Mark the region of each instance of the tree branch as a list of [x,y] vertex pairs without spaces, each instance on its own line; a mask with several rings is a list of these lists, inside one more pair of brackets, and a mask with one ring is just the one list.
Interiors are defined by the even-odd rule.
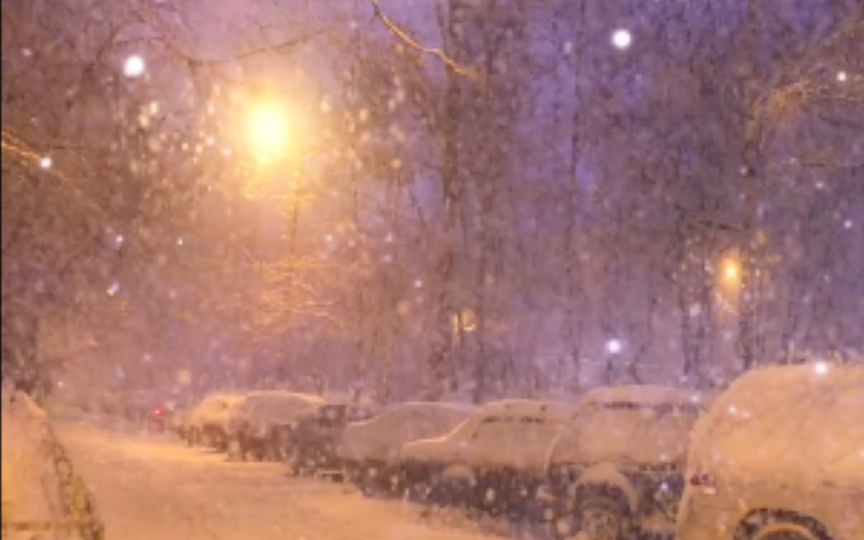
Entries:
[[447,55],[442,49],[438,48],[427,47],[421,44],[383,12],[378,0],[368,0],[373,8],[375,15],[395,37],[413,49],[423,54],[429,55],[437,57],[451,70],[455,73],[462,76],[473,79],[480,79],[482,78],[479,72],[473,68],[461,64]]

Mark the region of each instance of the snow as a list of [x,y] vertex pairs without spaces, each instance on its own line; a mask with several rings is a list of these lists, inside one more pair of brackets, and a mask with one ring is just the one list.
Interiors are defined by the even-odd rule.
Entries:
[[507,467],[528,472],[533,471],[539,473],[544,469],[549,446],[558,434],[562,424],[571,418],[577,409],[575,404],[526,400],[504,400],[486,404],[446,436],[433,439],[420,440],[404,445],[400,459],[424,462],[449,463],[459,463],[474,468],[486,468]]
[[[46,414],[25,394],[4,387],[2,398],[2,509],[3,522],[44,521],[58,521],[66,518],[60,509],[59,488],[53,464],[44,453],[44,446],[49,434]],[[12,539],[29,537],[22,532],[8,537]],[[8,538],[4,532],[3,539]]]
[[424,509],[415,504],[369,499],[338,484],[308,478],[286,477],[282,466],[270,463],[245,463],[225,462],[223,456],[210,451],[191,448],[154,436],[133,436],[101,430],[82,424],[64,424],[59,431],[95,492],[106,523],[106,538],[128,540],[229,540],[267,538],[294,540],[492,540],[504,538],[424,518]]
[[698,422],[694,430],[687,471],[688,479],[697,473],[707,487],[687,486],[679,509],[678,531],[680,538],[700,537],[721,526],[731,530],[751,511],[766,508],[787,510],[816,519],[833,538],[853,539],[864,538],[864,520],[860,511],[864,504],[864,367],[818,363],[765,368],[742,375],[713,405],[710,412]]
[[251,391],[234,410],[230,422],[249,422],[260,428],[279,422],[283,424],[298,420],[305,413],[312,409],[324,404],[324,400],[318,396],[281,391]]
[[676,463],[682,465],[686,459],[691,430],[698,417],[698,406],[707,400],[704,396],[695,392],[673,388],[654,386],[623,386],[592,390],[584,397],[578,414],[567,426],[551,450],[550,459],[551,463],[573,463],[590,464],[607,462],[659,464],[664,463]]
[[474,411],[475,407],[452,403],[409,402],[397,405],[377,417],[364,421],[351,423],[344,430],[339,451],[343,458],[356,462],[375,461],[390,462],[397,459],[399,452],[404,444],[416,440],[439,436],[451,431]]
[[582,406],[589,403],[637,403],[647,405],[672,404],[708,404],[712,399],[713,395],[686,389],[652,385],[621,385],[623,386],[596,388],[585,394],[581,401]]
[[855,484],[864,487],[864,422],[861,415],[864,410],[864,367],[846,367],[816,362],[812,364],[764,368],[741,376],[713,405],[710,413],[695,427],[690,455],[693,463],[705,465],[715,474],[748,479],[773,479],[786,485],[810,486],[822,483]]
[[196,426],[200,427],[203,423],[215,423],[225,420],[226,413],[233,407],[241,404],[246,397],[246,394],[224,393],[217,393],[206,396],[197,406],[192,408],[186,415],[187,425]]

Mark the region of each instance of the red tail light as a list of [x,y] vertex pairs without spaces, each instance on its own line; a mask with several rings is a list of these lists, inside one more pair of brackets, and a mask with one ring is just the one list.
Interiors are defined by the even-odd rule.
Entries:
[[714,494],[717,492],[717,488],[714,476],[708,471],[701,468],[697,468],[690,477],[689,480],[690,485],[707,494]]
[[153,413],[151,413],[155,416],[161,416],[163,415],[163,411],[161,407],[157,407],[153,409]]

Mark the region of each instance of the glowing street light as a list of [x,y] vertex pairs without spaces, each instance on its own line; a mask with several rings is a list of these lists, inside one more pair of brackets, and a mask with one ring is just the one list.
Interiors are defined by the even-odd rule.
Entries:
[[254,152],[263,161],[272,161],[281,156],[287,149],[289,141],[289,129],[287,116],[283,107],[274,103],[262,103],[252,108],[248,120],[248,136]]
[[611,355],[615,355],[620,353],[623,348],[621,341],[613,338],[606,342],[606,347],[607,353]]
[[132,55],[126,59],[123,70],[125,76],[132,78],[140,77],[145,71],[146,67],[144,59],[138,55]]
[[737,286],[739,284],[741,277],[741,270],[739,261],[734,258],[726,258],[722,264],[722,276],[724,281],[728,284]]
[[632,43],[632,34],[628,30],[624,29],[618,29],[613,32],[612,37],[612,43],[614,47],[620,50],[624,50],[629,48]]

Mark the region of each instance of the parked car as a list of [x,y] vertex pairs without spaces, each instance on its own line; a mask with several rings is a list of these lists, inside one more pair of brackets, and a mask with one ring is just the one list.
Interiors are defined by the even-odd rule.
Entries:
[[403,445],[412,441],[442,435],[451,431],[474,411],[477,407],[455,403],[409,402],[395,405],[379,415],[367,420],[348,424],[344,430],[339,445],[339,452],[347,478],[366,490],[387,491],[392,488],[393,480],[398,478],[398,457]]
[[560,533],[580,532],[586,540],[623,540],[645,533],[668,538],[674,531],[675,514],[684,486],[684,470],[692,427],[706,408],[709,398],[696,392],[681,389],[652,386],[625,386],[591,390],[583,397],[578,412],[550,447],[548,465],[549,489]]
[[497,513],[520,514],[535,512],[536,492],[545,479],[545,461],[549,446],[555,438],[562,424],[571,418],[577,409],[574,404],[525,400],[503,400],[484,405],[446,436],[412,442],[405,445],[400,453],[400,466],[404,472],[404,484],[417,496],[431,501],[479,507]]
[[678,515],[678,538],[684,540],[864,540],[864,366],[812,363],[802,365],[762,368],[741,376],[715,402],[707,415],[698,422],[694,432],[687,473],[689,480]]
[[374,415],[374,408],[367,404],[363,404],[331,397],[329,400],[305,411],[298,420],[290,435],[287,448],[289,469],[295,474],[315,473],[333,475],[341,475],[344,467],[337,448],[343,431],[349,423],[368,419]]
[[250,392],[241,403],[232,409],[227,420],[227,431],[229,443],[229,456],[244,460],[250,457],[280,461],[287,459],[289,444],[293,433],[304,414],[324,404],[324,400],[317,396],[276,390]]
[[185,429],[187,444],[194,446],[198,445],[222,449],[227,449],[227,422],[231,409],[241,403],[245,398],[245,393],[218,392],[205,396],[199,404],[191,409],[186,416],[186,424]]

